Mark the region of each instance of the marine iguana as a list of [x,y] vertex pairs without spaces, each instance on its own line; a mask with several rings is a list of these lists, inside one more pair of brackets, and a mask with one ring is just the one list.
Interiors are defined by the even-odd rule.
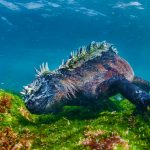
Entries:
[[126,98],[134,104],[139,108],[143,110],[150,106],[150,97],[149,92],[150,88],[150,84],[149,82],[135,76],[133,70],[128,62],[124,59],[119,56],[116,48],[111,44],[104,41],[102,42],[92,42],[87,47],[83,46],[75,52],[71,52],[71,54],[67,61],[62,63],[58,70],[50,71],[47,63],[40,66],[40,70],[36,70],[37,73],[36,78],[32,83],[24,87],[24,89],[21,93],[23,94],[26,106],[31,113],[40,114],[55,112],[59,110],[63,106],[67,104],[90,105],[88,104],[93,103],[99,99],[108,98],[118,93],[122,94]]

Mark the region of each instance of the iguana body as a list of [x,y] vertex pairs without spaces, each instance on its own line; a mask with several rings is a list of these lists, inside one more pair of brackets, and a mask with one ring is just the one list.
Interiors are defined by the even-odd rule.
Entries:
[[116,49],[112,45],[105,42],[99,43],[93,42],[86,47],[81,47],[76,53],[72,53],[69,59],[64,63],[56,70],[52,72],[49,71],[47,64],[44,67],[44,63],[41,67],[41,71],[37,71],[38,74],[36,80],[25,88],[23,92],[27,108],[33,113],[44,113],[55,112],[62,106],[66,104],[72,104],[85,105],[89,104],[89,100],[92,103],[97,100],[103,98],[107,98],[116,94],[120,93],[138,107],[143,109],[147,108],[150,104],[150,95],[147,93],[150,89],[149,82],[143,80],[134,76],[134,73],[131,67],[126,60],[125,60],[118,55]]

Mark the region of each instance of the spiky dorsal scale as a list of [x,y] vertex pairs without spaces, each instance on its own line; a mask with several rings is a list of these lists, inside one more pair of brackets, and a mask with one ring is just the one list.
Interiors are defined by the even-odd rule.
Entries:
[[41,66],[40,64],[40,69],[39,70],[35,68],[36,73],[36,77],[38,77],[48,74],[53,74],[54,72],[55,71],[50,71],[49,66],[48,68],[48,63],[46,61],[45,65],[43,62]]
[[72,69],[76,68],[80,66],[85,62],[94,58],[98,56],[101,56],[102,54],[102,52],[107,52],[105,51],[111,50],[116,53],[118,53],[116,48],[111,44],[110,44],[105,41],[101,42],[96,42],[94,41],[89,44],[89,45],[85,47],[86,46],[82,46],[82,47],[78,49],[76,53],[75,52],[71,52],[71,54],[69,58],[64,64],[59,67],[59,69],[65,68],[68,69]]

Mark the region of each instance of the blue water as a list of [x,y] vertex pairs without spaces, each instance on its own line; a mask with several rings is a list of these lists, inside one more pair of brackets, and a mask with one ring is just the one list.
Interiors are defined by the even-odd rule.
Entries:
[[74,50],[80,46],[85,45],[94,40],[97,41],[101,41],[105,40],[115,44],[119,51],[121,56],[127,59],[133,67],[137,75],[145,79],[150,80],[150,68],[149,70],[150,61],[150,1],[148,0],[133,1],[129,0],[87,0],[50,0],[52,1],[44,0],[35,1],[25,0],[0,0],[0,88],[17,91],[21,90],[23,85],[25,85],[33,80],[35,74],[34,67],[38,68],[39,65],[43,62],[49,62],[49,68],[54,69],[58,67],[63,58],[67,58],[71,50]]

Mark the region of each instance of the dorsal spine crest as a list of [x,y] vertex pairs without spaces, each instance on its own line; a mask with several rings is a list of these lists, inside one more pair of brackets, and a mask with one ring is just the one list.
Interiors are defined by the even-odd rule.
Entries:
[[81,65],[85,62],[95,57],[103,55],[102,54],[102,52],[107,52],[105,51],[111,50],[117,54],[118,53],[116,48],[111,44],[110,44],[105,41],[101,42],[96,42],[95,41],[91,42],[88,46],[83,46],[79,48],[76,52],[72,51],[69,58],[64,64],[59,66],[59,69],[65,68],[68,69],[73,69]]
[[58,73],[59,69],[68,69],[70,70],[80,66],[87,61],[92,59],[98,56],[101,56],[103,52],[110,50],[117,54],[118,53],[116,48],[111,44],[106,42],[106,41],[101,42],[97,42],[93,41],[88,46],[84,46],[80,47],[77,51],[73,51],[71,52],[69,57],[66,61],[62,60],[62,63],[57,70],[51,71],[49,70],[48,63],[44,64],[44,63],[40,66],[40,70],[37,70],[36,68],[36,76],[38,77],[48,74]]

